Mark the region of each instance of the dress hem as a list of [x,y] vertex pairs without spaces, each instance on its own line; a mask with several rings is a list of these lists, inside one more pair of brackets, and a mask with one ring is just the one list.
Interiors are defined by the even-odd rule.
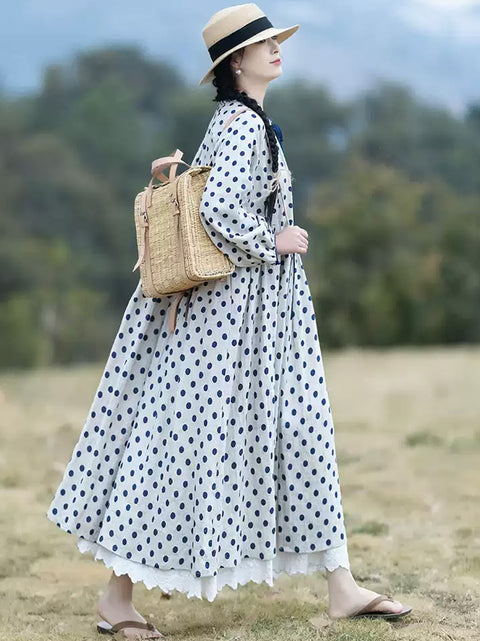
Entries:
[[124,558],[96,542],[83,538],[78,538],[77,547],[81,553],[91,552],[95,561],[100,560],[118,576],[128,574],[133,584],[142,581],[148,589],[159,588],[165,593],[170,593],[175,590],[186,594],[188,598],[194,597],[213,601],[221,589],[226,586],[236,589],[240,585],[244,585],[250,582],[258,584],[265,582],[272,588],[274,580],[284,573],[289,575],[300,574],[308,575],[318,571],[332,571],[340,566],[350,570],[348,555],[347,544],[321,551],[305,553],[278,552],[273,559],[244,558],[238,565],[230,568],[220,568],[215,576],[196,577],[188,570],[162,570]]

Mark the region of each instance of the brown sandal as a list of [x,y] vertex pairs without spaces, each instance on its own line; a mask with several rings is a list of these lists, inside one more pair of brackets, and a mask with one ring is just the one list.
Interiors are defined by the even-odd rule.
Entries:
[[412,611],[412,608],[408,606],[404,606],[403,610],[399,612],[390,612],[372,611],[371,608],[383,601],[389,600],[393,602],[395,600],[389,595],[379,595],[372,600],[365,606],[356,612],[348,616],[348,618],[352,618],[369,617],[374,618],[397,619],[406,615]]
[[[158,633],[159,637],[143,637],[146,639],[152,639],[156,638],[165,639],[166,637],[157,630],[153,624],[147,621],[146,623],[130,620],[125,620],[112,625],[106,621],[103,620],[97,623],[97,631],[102,634],[109,634],[113,635],[122,629],[127,627],[151,630]],[[122,634],[123,639],[131,638]]]

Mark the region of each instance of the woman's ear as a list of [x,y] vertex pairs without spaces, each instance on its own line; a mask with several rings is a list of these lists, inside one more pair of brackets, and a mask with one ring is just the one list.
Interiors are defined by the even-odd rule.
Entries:
[[235,70],[240,68],[241,61],[242,57],[240,53],[241,52],[233,52],[231,56],[230,65],[231,68],[234,73],[236,71]]

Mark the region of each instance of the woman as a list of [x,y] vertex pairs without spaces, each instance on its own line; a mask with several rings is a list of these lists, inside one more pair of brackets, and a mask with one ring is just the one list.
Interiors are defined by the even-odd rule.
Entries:
[[213,15],[202,33],[214,64],[199,83],[213,79],[218,105],[192,164],[213,165],[199,208],[202,222],[211,239],[236,265],[230,278],[198,284],[181,301],[175,333],[168,332],[167,319],[174,295],[151,299],[144,297],[139,283],[128,304],[84,428],[47,515],[60,528],[77,536],[80,552],[89,551],[114,571],[98,602],[99,632],[121,630],[125,637],[159,638],[162,634],[132,606],[133,582],[213,600],[224,584],[235,588],[250,581],[271,583],[280,572],[305,573],[327,570],[330,617],[335,618],[366,614],[397,618],[412,609],[356,584],[350,571],[334,442],[334,431],[312,302],[300,255],[308,251],[308,233],[294,223],[291,178],[281,143],[281,131],[264,113],[263,102],[268,83],[282,74],[280,44],[299,28],[275,29],[255,3],[229,7]]

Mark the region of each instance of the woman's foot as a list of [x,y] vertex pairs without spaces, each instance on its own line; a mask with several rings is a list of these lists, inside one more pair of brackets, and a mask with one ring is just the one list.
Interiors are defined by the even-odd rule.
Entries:
[[[339,566],[333,571],[328,571],[327,576],[329,596],[329,602],[328,613],[331,619],[351,616],[366,606],[376,597],[381,596],[377,592],[358,586],[349,569]],[[398,601],[383,600],[372,607],[368,610],[373,612],[398,613],[403,610],[403,605]]]
[[[97,605],[97,614],[113,626],[120,621],[136,621],[144,623],[146,622],[145,618],[138,612],[131,601],[118,599],[110,596],[107,590],[100,595]],[[126,627],[120,631],[127,639],[158,639],[164,637],[157,629],[153,630],[149,630],[130,627]]]
[[[331,619],[348,617],[357,612],[364,607],[376,597],[380,594],[373,591],[356,585],[357,592],[350,594],[340,602],[332,603],[329,604],[328,613]],[[384,600],[368,610],[374,612],[381,612],[396,613],[401,612],[404,607],[402,603],[396,600],[392,601]]]

